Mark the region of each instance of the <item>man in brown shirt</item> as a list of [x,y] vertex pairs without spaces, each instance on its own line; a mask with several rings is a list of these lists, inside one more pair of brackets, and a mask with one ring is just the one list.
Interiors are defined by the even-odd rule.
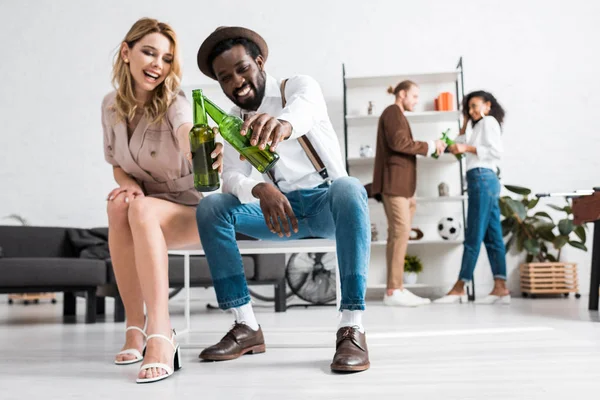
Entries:
[[402,81],[395,88],[389,87],[388,92],[395,95],[395,103],[386,108],[379,119],[375,163],[372,188],[372,194],[382,196],[388,223],[388,236],[386,253],[387,267],[387,291],[384,297],[384,304],[394,306],[418,306],[430,303],[429,299],[421,298],[404,289],[403,284],[404,263],[412,221],[416,208],[414,196],[416,189],[416,155],[430,156],[434,153],[440,154],[444,152],[445,143],[440,140],[428,142],[414,141],[410,126],[403,112],[413,110],[418,101],[419,88],[413,81]]

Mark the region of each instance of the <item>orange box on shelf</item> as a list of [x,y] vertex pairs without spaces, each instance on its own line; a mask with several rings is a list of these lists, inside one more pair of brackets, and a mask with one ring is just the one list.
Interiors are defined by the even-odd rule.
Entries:
[[453,97],[452,93],[448,92],[442,92],[434,101],[434,103],[436,111],[452,111],[454,103],[453,102]]

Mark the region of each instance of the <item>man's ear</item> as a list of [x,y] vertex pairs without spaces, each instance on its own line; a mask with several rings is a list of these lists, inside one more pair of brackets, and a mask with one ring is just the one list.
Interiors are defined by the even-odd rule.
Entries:
[[260,71],[263,71],[264,69],[264,59],[262,55],[259,55],[255,60],[256,63],[259,68]]

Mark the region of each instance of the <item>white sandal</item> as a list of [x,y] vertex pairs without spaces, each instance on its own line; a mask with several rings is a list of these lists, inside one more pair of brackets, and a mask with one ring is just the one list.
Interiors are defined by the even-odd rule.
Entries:
[[468,303],[468,295],[464,294],[465,295],[446,295],[440,298],[433,301],[434,304],[453,304],[457,303],[464,304]]
[[500,304],[505,305],[509,305],[511,301],[511,297],[510,294],[502,296],[492,295],[490,294],[483,298],[475,301],[475,304],[486,305]]
[[[132,364],[137,363],[143,360],[143,355],[138,350],[133,348],[129,348],[117,353],[117,356],[122,355],[132,355],[136,357],[134,359],[118,361],[119,360],[115,360],[115,365],[128,365]],[[147,336],[144,329],[142,329],[136,326],[131,326],[126,328],[125,332],[132,330],[136,330],[142,333],[142,334],[147,341]]]
[[171,339],[163,335],[159,334],[152,334],[147,337],[147,341],[154,338],[159,338],[168,341],[172,345],[174,352],[173,356],[174,360],[174,367],[173,369],[166,364],[162,363],[153,363],[145,364],[140,367],[140,371],[144,371],[151,368],[158,368],[163,369],[167,373],[154,378],[137,378],[136,383],[149,383],[158,381],[163,380],[171,376],[174,372],[179,370],[182,366],[181,361],[179,348],[180,348],[179,344],[175,345],[173,341],[175,336],[175,332],[174,330]]

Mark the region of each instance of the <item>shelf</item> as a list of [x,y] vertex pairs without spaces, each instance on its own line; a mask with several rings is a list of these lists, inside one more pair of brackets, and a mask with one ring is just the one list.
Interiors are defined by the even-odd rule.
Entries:
[[[448,153],[443,153],[438,159],[432,158],[434,157],[417,156],[418,162],[435,163],[457,163],[458,161],[454,155]],[[374,163],[375,157],[359,157],[357,158],[348,158],[348,164],[351,166],[372,166]]]
[[348,158],[348,161],[349,165],[353,166],[366,165],[373,165],[374,163],[375,158],[373,157],[362,157],[358,158]]
[[[404,114],[411,123],[440,122],[456,122],[460,116],[460,111],[425,111],[423,112],[406,112]],[[349,125],[365,125],[376,124],[379,119],[380,115],[347,115],[346,119]]]
[[[440,239],[432,240],[422,239],[420,240],[409,240],[408,243],[410,245],[448,245],[455,246],[464,244],[462,240],[446,240]],[[381,247],[387,245],[387,241],[375,241],[371,242],[371,247]]]
[[452,83],[457,81],[460,74],[460,70],[454,70],[452,71],[433,72],[404,74],[388,75],[370,76],[346,76],[345,80],[347,89],[358,87],[369,87],[378,86],[387,87],[391,85],[395,85],[401,81],[409,79],[420,85],[422,84],[443,83]]

